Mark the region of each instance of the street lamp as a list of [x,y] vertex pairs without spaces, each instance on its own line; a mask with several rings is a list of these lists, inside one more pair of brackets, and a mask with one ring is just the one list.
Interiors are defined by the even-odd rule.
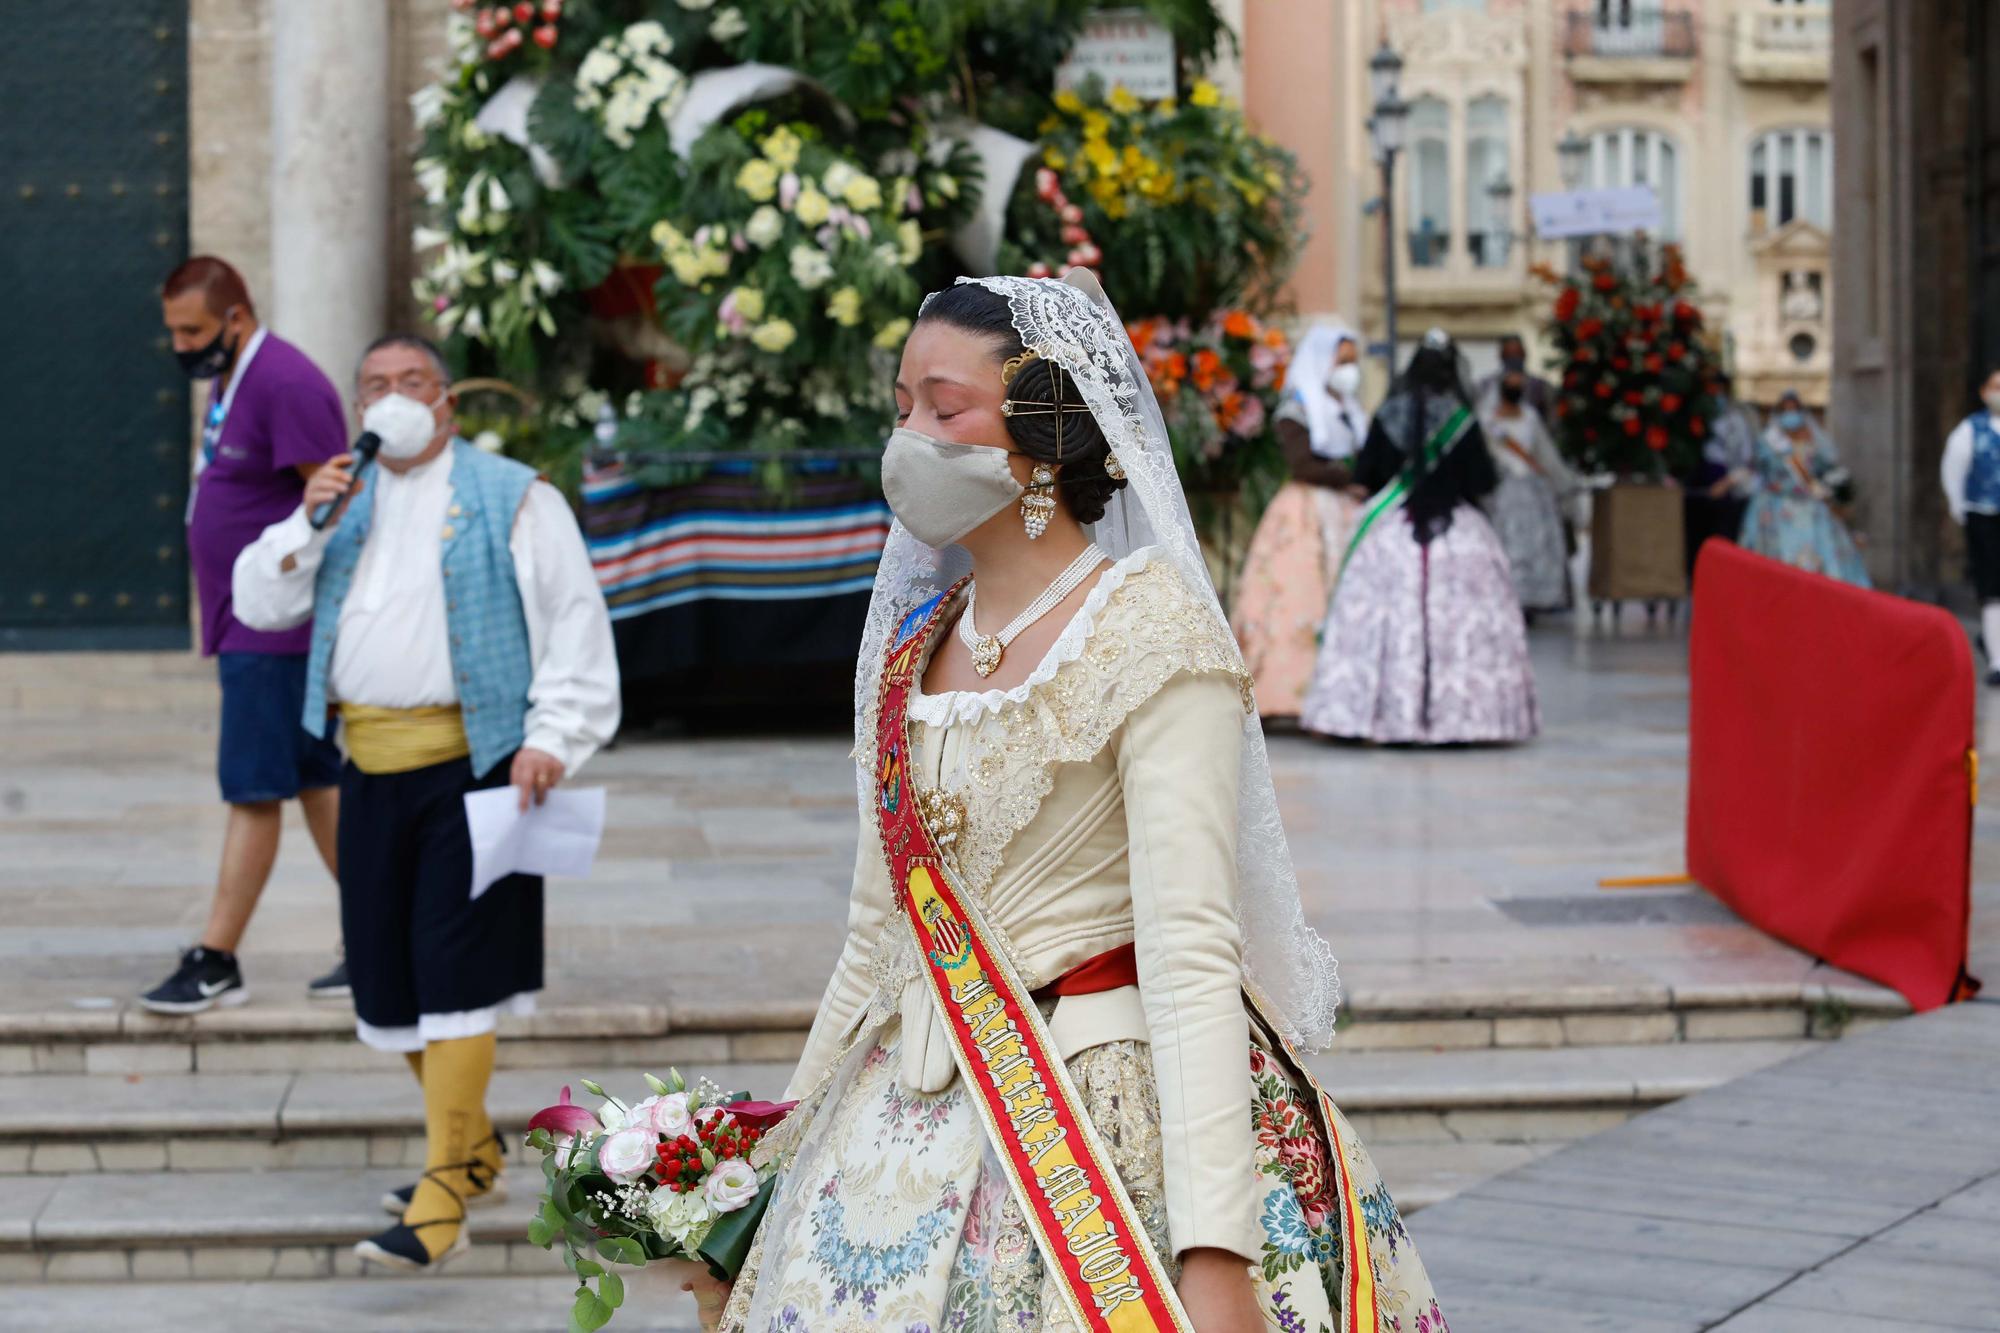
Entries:
[[[1566,190],[1575,191],[1582,185],[1590,152],[1590,143],[1570,128],[1556,145],[1562,182]],[[1569,271],[1573,274],[1580,272],[1585,242],[1583,237],[1571,236],[1568,245]]]
[[1375,156],[1381,170],[1384,237],[1383,251],[1386,355],[1391,380],[1396,373],[1397,331],[1397,304],[1395,282],[1397,236],[1394,201],[1394,170],[1396,157],[1404,147],[1409,106],[1399,95],[1399,80],[1404,60],[1384,41],[1369,62],[1369,77],[1374,103],[1368,124]]
[[1515,188],[1503,168],[1489,181],[1486,190],[1490,205],[1490,243],[1493,248],[1489,258],[1489,267],[1504,267],[1508,262],[1513,236],[1511,203]]

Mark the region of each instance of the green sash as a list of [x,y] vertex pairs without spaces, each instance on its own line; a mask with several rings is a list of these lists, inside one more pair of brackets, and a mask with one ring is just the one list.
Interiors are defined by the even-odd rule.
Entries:
[[[1373,497],[1358,522],[1343,554],[1335,582],[1336,587],[1349,562],[1378,519],[1400,508],[1406,502],[1410,488],[1408,480],[1411,469],[1406,470]],[[1457,445],[1474,424],[1472,409],[1461,406],[1430,435],[1423,446],[1422,471],[1427,474],[1445,454]]]

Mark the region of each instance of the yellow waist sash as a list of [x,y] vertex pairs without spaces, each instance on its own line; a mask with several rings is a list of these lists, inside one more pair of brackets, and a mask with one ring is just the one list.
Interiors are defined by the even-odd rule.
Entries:
[[358,769],[369,776],[401,773],[469,756],[470,750],[459,705],[396,709],[341,702],[339,709],[344,726],[348,757]]

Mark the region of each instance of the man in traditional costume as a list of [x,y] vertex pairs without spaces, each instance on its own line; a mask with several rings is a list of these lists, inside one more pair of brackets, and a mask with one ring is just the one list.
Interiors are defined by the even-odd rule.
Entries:
[[[375,464],[336,458],[312,478],[300,509],[267,529],[235,563],[236,614],[257,628],[275,630],[313,620],[303,724],[315,736],[327,736],[340,716],[348,759],[341,773],[340,888],[359,1038],[371,1047],[405,1055],[425,1094],[426,1160],[421,1180],[384,1198],[399,1222],[355,1247],[365,1261],[428,1270],[466,1249],[465,1207],[496,1200],[502,1148],[484,1108],[500,1014],[527,1012],[543,982],[543,884],[539,877],[508,875],[475,898],[464,796],[512,783],[526,810],[613,736],[620,717],[619,684],[608,614],[575,519],[561,495],[523,464],[480,451],[458,438],[446,365],[434,346],[411,335],[389,335],[369,347],[357,375],[362,426],[381,440]],[[332,520],[316,530],[311,518],[325,508]]]

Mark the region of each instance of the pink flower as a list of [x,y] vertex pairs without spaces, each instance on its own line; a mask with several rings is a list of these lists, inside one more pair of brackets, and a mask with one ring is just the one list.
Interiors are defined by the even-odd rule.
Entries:
[[862,241],[866,242],[872,239],[872,228],[867,218],[858,214],[851,217],[848,224],[850,228]]
[[1274,370],[1279,363],[1280,356],[1277,350],[1260,343],[1252,347],[1249,354],[1249,359],[1254,368],[1260,371]]
[[630,1127],[649,1129],[662,1137],[676,1138],[689,1132],[694,1127],[689,1110],[689,1095],[683,1092],[650,1097],[633,1107],[627,1122]]
[[737,307],[736,294],[733,290],[724,299],[718,309],[718,321],[733,335],[743,335],[748,323]]
[[780,207],[786,211],[790,211],[801,191],[801,184],[796,172],[786,171],[779,181],[779,197]]
[[922,211],[924,204],[923,196],[920,188],[914,182],[910,185],[905,202],[905,212],[916,213]]
[[1038,279],[1045,279],[1052,276],[1052,271],[1049,265],[1043,262],[1037,261],[1030,265],[1027,276]]
[[1080,224],[1083,219],[1083,213],[1080,207],[1071,203],[1064,202],[1060,207],[1059,216],[1061,221],[1066,224]]
[[598,1150],[599,1165],[608,1177],[619,1182],[633,1181],[650,1169],[657,1159],[658,1135],[650,1128],[627,1128],[605,1138]]
[[1047,167],[1037,169],[1036,182],[1038,197],[1045,202],[1051,201],[1056,195],[1059,189],[1059,179],[1055,171]]
[[784,1119],[797,1105],[797,1101],[774,1103],[766,1101],[742,1101],[729,1104],[723,1108],[738,1122],[750,1128],[765,1129]]
[[1260,434],[1265,423],[1266,413],[1262,400],[1254,395],[1249,395],[1245,399],[1237,417],[1234,433],[1245,438],[1253,438]]
[[589,1111],[572,1103],[569,1087],[565,1085],[561,1090],[558,1103],[535,1113],[528,1123],[529,1132],[545,1128],[556,1134],[570,1135],[594,1133],[600,1128],[596,1116]]
[[747,253],[749,246],[747,240],[740,231],[732,235],[730,243],[732,249],[738,253]]

